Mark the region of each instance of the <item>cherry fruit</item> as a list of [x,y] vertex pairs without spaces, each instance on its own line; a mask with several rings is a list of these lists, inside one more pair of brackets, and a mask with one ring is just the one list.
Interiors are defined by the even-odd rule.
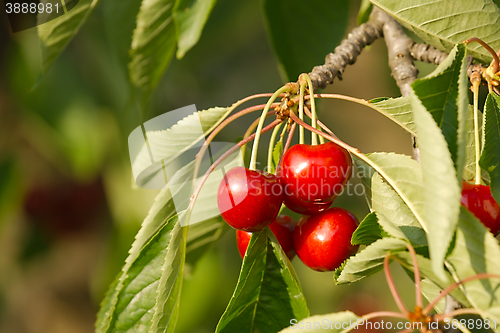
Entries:
[[334,207],[313,216],[303,216],[299,221],[294,231],[293,238],[294,246],[298,256],[305,265],[316,271],[332,271],[339,267],[346,259],[357,251],[358,247],[351,244],[351,238],[358,225],[358,221],[355,216],[346,210],[341,208]]
[[253,232],[265,229],[277,216],[283,200],[283,190],[278,179],[272,174],[265,173],[257,170],[250,170],[243,167],[234,167],[227,172],[220,183],[217,194],[217,202],[219,210],[224,220],[232,227],[236,229]]
[[461,203],[471,212],[496,236],[500,231],[500,207],[491,194],[491,190],[489,186],[471,184],[464,181],[462,184],[462,192]]
[[[296,253],[293,244],[293,232],[295,228],[296,223],[297,222],[290,217],[285,215],[279,215],[269,226],[271,230],[276,237],[280,245],[287,256],[291,260],[295,257]],[[240,230],[236,230],[236,237],[238,249],[241,256],[243,258],[246,252],[252,233]]]
[[351,174],[352,166],[352,161],[348,152],[343,148],[332,142],[328,142],[320,145],[313,146],[302,144],[293,145],[283,156],[281,166],[278,170],[277,175],[281,182],[284,189],[284,196],[285,205],[292,210],[299,213],[310,214],[314,214],[327,209],[332,201],[341,193]]

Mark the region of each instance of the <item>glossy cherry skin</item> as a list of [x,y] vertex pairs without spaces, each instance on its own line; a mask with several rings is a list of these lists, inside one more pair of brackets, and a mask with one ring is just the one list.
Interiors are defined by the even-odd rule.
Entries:
[[296,212],[301,212],[301,208],[295,208],[292,202],[297,202],[320,203],[326,203],[331,202],[340,194],[351,175],[352,167],[352,161],[350,155],[346,150],[332,142],[314,146],[302,144],[295,145],[288,149],[283,156],[281,165],[276,172],[280,180],[284,189],[285,201],[289,203],[287,207]]
[[262,172],[257,170],[253,171],[242,167],[234,167],[227,172],[221,181],[217,194],[217,202],[219,210],[224,220],[232,227],[236,229],[253,232],[265,229],[277,216],[283,200],[283,190],[279,181],[274,175]]
[[358,246],[353,246],[350,241],[353,233],[356,229],[358,224],[356,217],[345,209],[334,207],[313,216],[303,216],[299,221],[294,231],[293,237],[295,250],[303,263],[310,268],[317,271],[332,271],[339,267],[346,259],[357,251]]
[[[293,232],[297,222],[290,217],[285,215],[279,215],[269,226],[271,230],[276,237],[283,250],[289,259],[291,260],[297,255],[293,246]],[[236,239],[239,252],[242,258],[243,258],[246,252],[252,233],[240,230],[236,230]]]
[[471,184],[464,181],[462,184],[462,192],[461,203],[471,212],[496,236],[500,231],[500,207],[491,194],[491,190],[489,186]]

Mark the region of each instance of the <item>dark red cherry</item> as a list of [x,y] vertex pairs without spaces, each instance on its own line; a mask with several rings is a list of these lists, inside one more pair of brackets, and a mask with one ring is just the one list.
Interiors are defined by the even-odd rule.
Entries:
[[253,232],[262,230],[268,226],[277,216],[283,200],[283,190],[276,176],[256,170],[254,171],[241,167],[236,167],[229,170],[223,178],[219,186],[217,196],[217,201],[219,210],[224,220],[232,227],[236,229]]
[[[296,202],[301,202],[326,203],[331,202],[340,194],[351,175],[352,165],[352,161],[349,154],[346,150],[332,142],[314,146],[302,144],[295,145],[288,149],[283,156],[282,163],[277,173],[285,192],[285,200],[291,205],[287,207],[294,211],[299,212],[303,210]],[[291,202],[295,202],[296,210],[294,206]]]
[[462,192],[461,203],[471,212],[496,236],[500,231],[500,207],[491,194],[491,190],[489,186],[471,184],[464,181],[462,184]]
[[[271,230],[276,237],[283,250],[289,259],[291,260],[295,257],[296,253],[293,246],[293,231],[297,222],[290,217],[285,215],[279,215],[269,226]],[[243,258],[246,252],[252,233],[240,230],[236,230],[236,237],[238,249],[241,256]]]
[[346,259],[357,251],[358,246],[353,246],[350,241],[353,233],[357,227],[358,223],[356,217],[345,209],[334,207],[313,216],[303,216],[299,221],[294,231],[293,237],[295,250],[303,263],[312,269],[318,271],[332,271],[339,267]]

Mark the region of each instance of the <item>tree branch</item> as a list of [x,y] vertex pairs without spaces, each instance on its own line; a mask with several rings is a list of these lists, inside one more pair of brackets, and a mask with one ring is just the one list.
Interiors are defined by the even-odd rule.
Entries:
[[349,33],[347,38],[342,41],[340,45],[336,47],[333,53],[328,54],[325,58],[325,64],[321,66],[316,66],[309,74],[315,91],[319,88],[324,88],[333,82],[334,78],[338,77],[341,81],[343,72],[347,66],[354,64],[364,47],[371,44],[384,33],[382,31],[383,22],[374,17],[372,12],[369,21],[355,28]]

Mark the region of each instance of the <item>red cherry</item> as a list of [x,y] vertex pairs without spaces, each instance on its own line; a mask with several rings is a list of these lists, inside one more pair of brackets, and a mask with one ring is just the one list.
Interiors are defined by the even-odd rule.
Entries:
[[[296,223],[291,217],[284,215],[280,215],[269,226],[271,230],[276,237],[283,250],[289,259],[291,260],[295,257],[296,253],[293,246],[293,231],[295,227]],[[241,256],[243,258],[246,252],[252,233],[240,230],[236,230],[236,237],[238,249]]]
[[224,220],[233,228],[253,232],[263,230],[274,220],[278,213],[283,200],[283,190],[276,176],[256,170],[254,171],[241,167],[234,167],[226,173],[219,186],[217,196],[217,201],[219,210]]
[[[301,212],[305,209],[298,202],[319,203],[324,207],[312,209],[318,211],[323,210],[326,203],[331,202],[340,194],[351,175],[352,163],[351,157],[346,150],[332,142],[329,142],[324,144],[313,146],[302,144],[295,145],[288,149],[283,156],[282,163],[277,173],[285,192],[285,199],[288,203],[287,207],[296,212]],[[311,209],[310,204],[307,209]]]
[[339,267],[346,259],[357,251],[358,246],[353,246],[350,241],[353,233],[356,229],[358,224],[356,217],[345,209],[334,207],[316,215],[310,216],[303,216],[299,221],[294,231],[293,237],[295,250],[303,263],[312,269],[318,271],[332,271]]
[[462,186],[463,186],[462,191],[461,203],[471,212],[496,236],[500,231],[500,207],[491,194],[491,190],[489,186],[471,184],[467,182],[463,181]]

